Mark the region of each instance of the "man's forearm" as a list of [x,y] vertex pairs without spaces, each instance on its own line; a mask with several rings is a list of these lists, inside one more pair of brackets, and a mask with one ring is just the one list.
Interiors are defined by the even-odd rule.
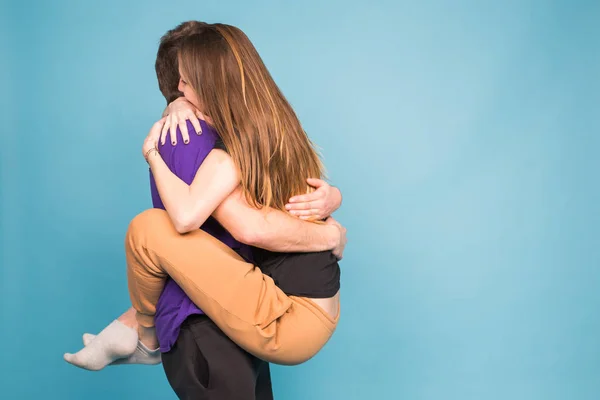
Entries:
[[283,252],[306,252],[330,250],[336,246],[339,239],[339,232],[336,226],[313,223],[300,220],[282,211],[264,208],[259,210],[248,205],[239,188],[227,198],[217,209],[213,215],[225,229],[240,242],[272,251]]

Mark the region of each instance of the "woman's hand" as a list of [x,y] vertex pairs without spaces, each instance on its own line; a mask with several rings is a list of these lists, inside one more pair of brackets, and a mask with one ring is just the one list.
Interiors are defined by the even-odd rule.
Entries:
[[334,211],[338,209],[341,204],[342,197],[339,189],[331,186],[326,182],[320,179],[308,178],[307,183],[317,189],[313,192],[308,194],[292,197],[286,205],[286,209],[293,215],[305,220],[321,220],[331,215]]
[[172,102],[167,108],[164,113],[166,120],[160,136],[161,144],[165,144],[168,131],[172,145],[176,145],[177,141],[177,127],[179,126],[184,143],[189,143],[189,133],[187,124],[187,120],[190,120],[197,134],[200,135],[202,132],[201,126],[198,120],[206,120],[205,116],[183,97],[180,97]]
[[148,157],[153,153],[152,150],[156,150],[154,153],[158,154],[158,141],[160,137],[164,124],[165,126],[166,117],[164,117],[153,125],[144,141],[142,148],[142,154],[148,163]]

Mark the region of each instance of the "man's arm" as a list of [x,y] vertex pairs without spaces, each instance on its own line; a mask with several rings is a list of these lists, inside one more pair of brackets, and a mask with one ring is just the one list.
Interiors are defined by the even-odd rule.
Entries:
[[283,252],[306,252],[331,250],[339,245],[341,238],[341,231],[336,225],[322,224],[303,221],[284,212],[269,208],[257,209],[250,206],[246,201],[241,189],[238,188],[224,200],[214,212],[213,217],[237,240],[246,244],[272,251]]

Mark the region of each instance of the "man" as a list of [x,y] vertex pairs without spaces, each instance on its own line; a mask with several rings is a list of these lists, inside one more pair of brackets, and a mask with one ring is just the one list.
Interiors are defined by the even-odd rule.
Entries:
[[[258,359],[241,349],[219,330],[185,294],[174,281],[169,279],[157,305],[155,323],[164,369],[170,384],[180,398],[235,399],[273,399],[268,363]],[[323,249],[322,241],[330,242],[332,238],[320,237],[316,225],[298,219],[276,210],[257,210],[247,205],[242,195],[238,192],[231,195],[214,213],[216,220],[211,217],[201,228],[222,241],[246,258],[251,258],[250,248],[240,242],[274,251],[318,251]],[[178,125],[182,141],[174,134],[170,135],[171,144],[160,145],[160,152],[167,165],[180,179],[190,184],[203,160],[213,148],[218,135],[203,122],[198,122],[193,115],[187,115],[192,120],[178,124],[176,111],[172,118],[171,134]],[[203,23],[193,21],[182,24],[162,36],[156,60],[156,71],[160,89],[170,106],[164,112],[171,114],[183,100],[177,88],[179,80],[177,61],[178,44],[183,37],[202,29]],[[327,211],[337,208],[342,198],[338,190],[313,179],[314,184],[322,186],[307,200],[317,200],[309,207],[302,202],[290,206],[291,209],[316,208]],[[145,349],[138,347],[138,351],[124,363],[156,363],[156,358],[149,357]],[[154,180],[151,175],[151,189],[154,208],[164,208],[157,191]],[[297,210],[302,215],[307,215],[307,211]],[[314,205],[320,201],[320,208]]]

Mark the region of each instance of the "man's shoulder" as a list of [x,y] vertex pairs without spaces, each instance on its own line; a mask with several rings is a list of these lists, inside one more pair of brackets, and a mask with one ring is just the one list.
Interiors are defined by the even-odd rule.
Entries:
[[200,120],[202,130],[202,134],[197,134],[194,127],[190,121],[186,121],[189,134],[189,143],[185,144],[179,127],[177,127],[177,142],[174,146],[168,142],[170,138],[170,131],[167,135],[167,139],[164,145],[159,145],[159,150],[168,150],[170,146],[177,152],[183,151],[188,152],[195,152],[203,150],[211,150],[214,146],[218,136],[215,130],[204,121]]
[[[206,142],[210,142],[214,144],[215,140],[219,137],[215,129],[209,125],[203,120],[199,120],[201,128],[201,134],[197,134],[193,125],[191,121],[187,120],[186,122],[189,134],[190,134],[190,143],[195,139],[199,139],[202,143]],[[178,126],[177,131],[178,137],[181,137],[181,132]]]

